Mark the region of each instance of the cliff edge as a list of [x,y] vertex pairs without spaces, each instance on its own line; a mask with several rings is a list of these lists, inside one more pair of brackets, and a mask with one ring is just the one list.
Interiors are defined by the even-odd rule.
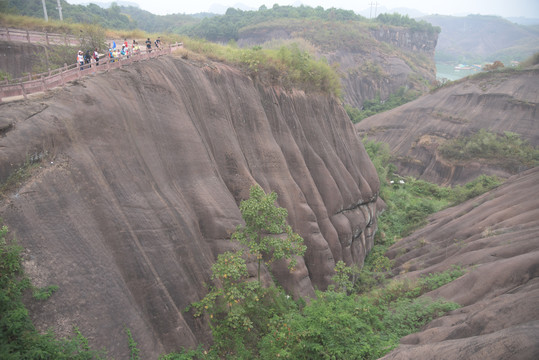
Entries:
[[[279,206],[287,208],[289,224],[304,238],[308,250],[291,275],[283,264],[276,264],[271,271],[289,293],[311,297],[314,287],[326,288],[337,260],[361,265],[366,252],[372,247],[376,223],[376,206],[379,185],[377,174],[339,101],[323,94],[309,94],[261,85],[228,65],[191,63],[174,56],[166,56],[86,78],[32,100],[1,104],[0,178],[4,181],[24,163],[35,162],[30,179],[2,199],[0,215],[25,249],[25,268],[36,286],[55,284],[60,288],[47,302],[31,304],[31,312],[39,330],[52,328],[61,337],[77,326],[95,348],[104,346],[117,360],[129,353],[123,329],[129,328],[139,343],[142,358],[156,358],[159,354],[209,341],[208,325],[181,310],[207,293],[203,283],[210,282],[210,268],[219,253],[231,248],[230,234],[241,221],[238,205],[254,183],[278,194]],[[273,281],[266,270],[263,281]]]

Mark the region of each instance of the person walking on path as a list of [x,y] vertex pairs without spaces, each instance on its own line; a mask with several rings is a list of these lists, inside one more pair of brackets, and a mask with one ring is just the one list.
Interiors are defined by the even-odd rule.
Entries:
[[77,62],[80,66],[80,70],[83,70],[84,62],[84,56],[82,51],[80,49],[78,52],[77,58]]
[[147,52],[151,53],[152,49],[151,51],[151,42],[150,38],[147,38],[146,44],[147,50]]
[[99,54],[97,48],[95,48],[93,55],[93,56],[94,59],[97,67],[99,64]]

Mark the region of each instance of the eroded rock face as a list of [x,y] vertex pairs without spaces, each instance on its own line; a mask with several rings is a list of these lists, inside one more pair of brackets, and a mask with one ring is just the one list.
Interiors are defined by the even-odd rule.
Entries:
[[379,96],[381,100],[385,100],[392,94],[397,92],[402,87],[415,90],[419,93],[424,93],[428,91],[428,84],[436,80],[436,72],[434,60],[434,50],[437,42],[438,34],[408,30],[404,28],[382,26],[373,30],[364,29],[364,36],[356,39],[336,39],[336,43],[329,45],[332,49],[327,49],[327,44],[321,46],[305,32],[303,26],[296,29],[291,27],[286,30],[270,26],[241,32],[237,44],[244,47],[252,46],[275,40],[286,40],[298,38],[304,38],[318,46],[319,55],[327,59],[330,64],[334,64],[340,73],[343,87],[343,99],[346,104],[361,109],[365,100],[372,100]]
[[44,59],[45,57],[45,46],[18,42],[0,41],[0,69],[9,74],[13,78],[23,77],[23,73],[29,73],[33,72],[33,66],[39,64],[39,57],[41,53]]
[[[495,175],[506,178],[516,173],[511,169],[484,161],[473,161],[465,163],[451,163],[441,157],[437,151],[439,145],[448,139],[470,135],[482,128],[501,135],[506,131],[517,133],[534,147],[539,145],[539,133],[537,105],[539,101],[539,92],[536,87],[539,82],[539,68],[519,71],[500,73],[481,74],[482,76],[464,80],[444,87],[400,107],[368,118],[355,125],[360,137],[367,135],[369,139],[383,142],[388,144],[395,159],[400,174],[412,176],[440,184],[462,184],[472,180],[482,174]],[[521,172],[526,169],[516,169]]]
[[[241,220],[238,203],[248,196],[250,185],[257,184],[278,194],[279,205],[288,209],[290,225],[303,237],[309,250],[291,275],[278,263],[272,271],[287,290],[301,296],[313,296],[313,287],[326,288],[337,260],[361,264],[374,239],[378,177],[344,110],[336,100],[323,95],[289,92],[256,84],[236,69],[220,64],[196,65],[174,57],[163,57],[88,78],[35,100],[1,104],[0,121],[5,134],[0,140],[0,176],[3,180],[31,155],[45,158],[27,183],[2,201],[1,216],[26,250],[24,263],[35,285],[58,284],[60,290],[47,302],[32,304],[31,311],[39,329],[52,328],[61,336],[77,325],[95,347],[105,346],[117,360],[129,355],[123,328],[128,327],[139,344],[143,358],[157,358],[158,354],[208,341],[207,325],[182,311],[188,304],[203,297],[215,256],[233,246],[228,237]],[[264,282],[272,281],[266,270]]]
[[505,184],[481,196],[435,214],[429,220],[429,225],[394,245],[386,255],[395,260],[395,271],[402,277],[412,278],[450,269],[455,264],[468,270],[458,279],[425,295],[434,298],[442,297],[458,303],[463,307],[455,310],[425,326],[421,332],[404,337],[399,347],[383,359],[535,359],[539,357],[539,313],[537,305],[539,301],[539,203],[536,196],[529,196],[539,191],[539,168],[538,167],[510,178]]

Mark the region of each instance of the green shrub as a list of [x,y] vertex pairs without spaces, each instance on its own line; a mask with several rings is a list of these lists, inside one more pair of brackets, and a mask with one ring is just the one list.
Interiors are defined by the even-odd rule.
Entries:
[[201,40],[185,39],[184,44],[185,48],[214,60],[226,62],[242,66],[253,77],[273,81],[286,86],[294,86],[307,91],[322,92],[338,96],[341,90],[340,79],[334,68],[329,65],[325,59],[317,60],[307,52],[300,50],[297,44],[292,44],[275,49],[263,49],[259,46],[248,49],[241,49],[236,47],[220,45]]
[[400,338],[417,330],[426,323],[448,311],[458,308],[457,304],[441,300],[435,301],[427,297],[413,300],[401,298],[388,304],[376,303],[372,297],[352,295],[328,291],[317,293],[317,298],[313,300],[300,312],[289,313],[288,316],[274,318],[270,323],[271,330],[260,341],[260,359],[284,358],[289,359],[378,359],[397,346]]
[[479,177],[466,184],[462,186],[457,186],[453,189],[453,193],[452,198],[453,204],[457,204],[465,201],[472,198],[480,195],[498,186],[502,183],[501,179],[495,176],[480,175]]
[[[368,117],[397,107],[416,99],[419,95],[418,91],[408,90],[404,87],[401,87],[397,92],[390,94],[387,100],[381,101],[379,94],[375,99],[365,101],[361,110],[353,107],[349,105],[345,105],[345,109],[353,123],[357,123],[362,120]],[[372,74],[371,70],[368,74]]]
[[482,159],[501,166],[513,173],[539,165],[539,150],[530,145],[526,140],[522,140],[518,134],[510,132],[506,132],[502,135],[490,132],[481,128],[478,132],[470,136],[456,138],[445,142],[438,149],[439,153],[446,159],[456,161],[468,161],[474,159]]
[[423,20],[418,21],[412,18],[407,15],[403,15],[396,13],[391,14],[385,13],[381,13],[375,20],[381,23],[397,26],[409,27],[413,31],[417,31],[426,32],[432,34],[441,32],[441,28],[439,26],[435,26]]

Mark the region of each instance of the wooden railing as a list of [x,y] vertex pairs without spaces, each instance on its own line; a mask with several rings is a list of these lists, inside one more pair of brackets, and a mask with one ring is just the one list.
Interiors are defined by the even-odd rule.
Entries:
[[43,32],[31,31],[4,27],[0,27],[0,40],[9,41],[33,43],[52,45],[71,45],[75,46],[79,44],[79,39],[72,35]]
[[63,86],[67,83],[81,78],[84,76],[125,66],[135,62],[157,57],[163,55],[171,54],[175,50],[183,46],[180,42],[176,44],[149,51],[142,48],[139,54],[111,59],[107,56],[99,60],[99,64],[92,63],[81,65],[77,64],[67,65],[61,68],[47,72],[38,74],[31,74],[22,78],[0,81],[0,103],[6,98],[18,96],[22,96],[26,99],[29,94],[46,91],[56,87]]

